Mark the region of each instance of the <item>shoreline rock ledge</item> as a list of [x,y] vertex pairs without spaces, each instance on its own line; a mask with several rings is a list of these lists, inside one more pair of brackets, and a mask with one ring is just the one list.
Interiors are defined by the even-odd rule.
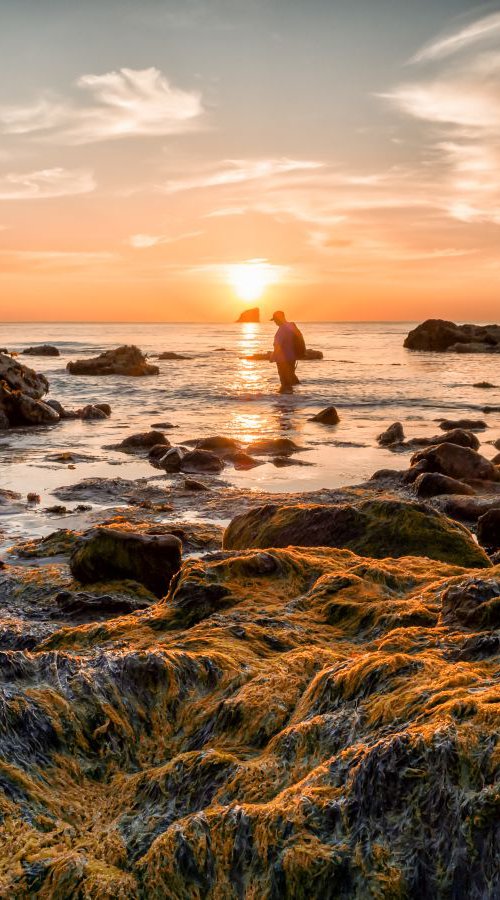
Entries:
[[493,324],[482,326],[474,324],[468,324],[458,325],[452,322],[438,319],[428,319],[409,332],[404,342],[404,347],[411,350],[424,351],[466,353],[500,353],[500,325]]
[[73,361],[66,364],[69,374],[95,376],[124,375],[138,377],[159,374],[159,367],[148,363],[145,355],[136,345],[124,345],[117,348],[105,351],[95,357]]

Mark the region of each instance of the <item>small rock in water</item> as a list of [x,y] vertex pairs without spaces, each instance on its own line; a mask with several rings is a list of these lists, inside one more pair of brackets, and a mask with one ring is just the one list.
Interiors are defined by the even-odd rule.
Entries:
[[98,403],[94,404],[95,407],[105,413],[106,417],[110,417],[112,412],[112,410],[110,404],[103,402]]
[[40,356],[49,356],[54,357],[60,355],[59,349],[52,345],[43,344],[45,345],[32,346],[25,349],[22,352],[23,355]]
[[106,351],[95,357],[73,361],[67,364],[67,370],[74,375],[106,376],[113,375],[122,375],[136,377],[159,374],[159,366],[148,364],[145,355],[136,345],[124,345],[114,349]]
[[89,404],[81,410],[81,417],[83,421],[90,420],[99,420],[106,419],[108,416],[105,411],[96,405]]
[[172,429],[177,427],[179,427],[170,422],[159,422],[157,423],[153,423],[151,426],[152,429]]
[[340,418],[337,411],[335,407],[331,406],[321,411],[308,420],[318,422],[322,424],[329,425],[335,425],[340,422]]
[[492,389],[496,387],[495,385],[491,383],[486,381],[482,381],[474,384],[473,385],[474,388],[487,389]]
[[403,427],[400,422],[395,422],[379,435],[377,439],[378,443],[383,446],[387,446],[396,443],[401,443],[405,438]]
[[443,420],[440,424],[440,428],[445,431],[449,431],[457,429],[472,431],[482,431],[488,427],[487,423],[482,420],[459,419],[461,420]]
[[160,353],[157,358],[161,360],[186,360],[190,358],[190,357],[171,351],[165,351]]
[[256,459],[243,451],[236,451],[228,457],[236,470],[248,470],[261,465],[265,464],[263,460]]
[[152,431],[133,434],[123,439],[121,443],[112,448],[125,451],[131,451],[149,449],[157,445],[163,445],[166,451],[170,446],[170,442],[162,432],[151,430]]
[[192,473],[203,472],[217,474],[221,472],[224,467],[224,463],[222,459],[213,452],[208,450],[195,449],[186,453],[182,458],[180,462],[180,470],[187,473]]
[[264,439],[253,442],[246,446],[246,451],[251,455],[287,455],[304,450],[292,440],[288,438],[278,438],[276,439]]
[[211,491],[210,487],[201,482],[194,479],[186,478],[183,485],[184,489],[189,491],[196,492],[200,492]]
[[27,499],[28,503],[39,504],[41,500],[39,493],[31,492],[27,494]]

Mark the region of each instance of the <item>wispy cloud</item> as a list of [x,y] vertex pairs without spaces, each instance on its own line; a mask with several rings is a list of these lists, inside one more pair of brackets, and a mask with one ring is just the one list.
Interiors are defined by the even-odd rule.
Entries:
[[140,233],[131,235],[128,241],[129,245],[135,249],[145,249],[160,245],[171,244],[201,236],[204,232],[200,231],[191,231],[175,236],[170,236],[161,234],[156,235]]
[[221,166],[213,167],[200,175],[168,181],[164,187],[169,193],[202,188],[207,188],[239,184],[267,179],[292,173],[316,170],[322,168],[324,163],[316,161],[300,160],[285,158],[249,159],[232,160],[225,160]]
[[69,170],[62,168],[52,168],[26,173],[11,173],[0,176],[0,200],[24,200],[43,199],[88,193],[93,191],[96,187],[92,172],[84,170]]
[[[26,106],[0,106],[0,128],[5,133],[13,135],[28,135],[49,141],[74,145],[78,145],[129,137],[178,134],[192,129],[201,117],[203,110],[200,93],[174,87],[156,67],[140,70],[125,68],[99,75],[91,74],[82,75],[76,82],[80,95],[77,102],[51,94],[45,94]],[[85,99],[90,95],[90,102]]]
[[500,33],[500,13],[493,13],[474,22],[444,37],[435,40],[418,51],[409,62],[413,63],[430,61],[443,58],[463,50],[477,42],[496,35]]

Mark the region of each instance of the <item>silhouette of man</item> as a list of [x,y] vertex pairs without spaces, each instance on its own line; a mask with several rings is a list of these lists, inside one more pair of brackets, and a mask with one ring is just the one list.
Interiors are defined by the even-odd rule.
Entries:
[[293,385],[300,383],[295,373],[297,357],[296,352],[296,340],[297,328],[295,323],[288,322],[283,311],[278,310],[273,315],[271,321],[274,321],[278,328],[274,338],[274,350],[270,359],[276,363],[281,385],[278,393],[293,393]]

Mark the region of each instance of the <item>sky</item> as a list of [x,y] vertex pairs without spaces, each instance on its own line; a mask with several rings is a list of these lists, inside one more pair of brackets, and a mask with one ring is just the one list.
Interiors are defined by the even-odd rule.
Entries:
[[500,3],[475,5],[459,0],[199,0],[0,0],[0,321],[233,321],[243,308],[259,304],[264,315],[279,307],[299,321],[419,320],[430,317],[498,322],[500,275]]

